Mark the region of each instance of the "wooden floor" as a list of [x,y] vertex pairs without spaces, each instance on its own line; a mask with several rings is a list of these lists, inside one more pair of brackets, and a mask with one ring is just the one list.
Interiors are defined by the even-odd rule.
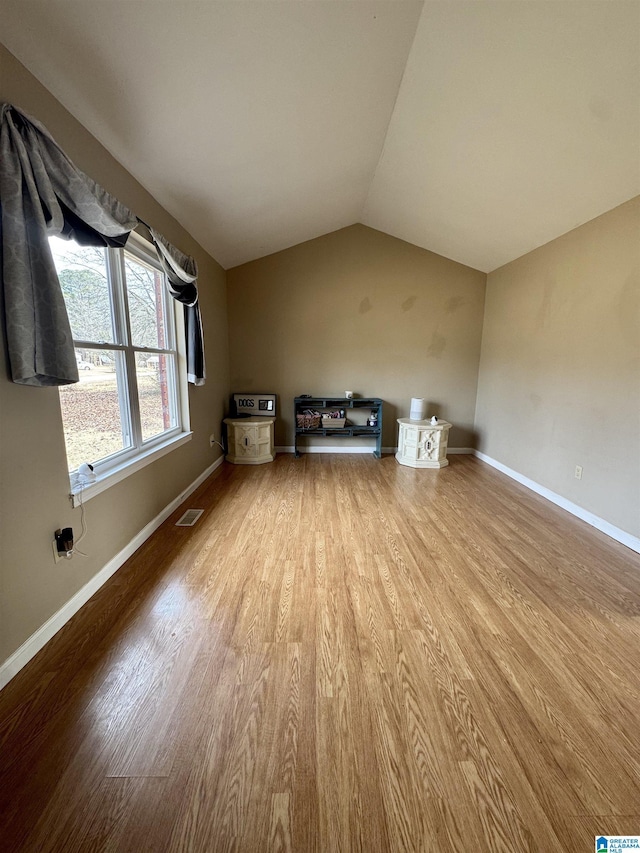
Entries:
[[400,467],[392,457],[310,455],[258,467],[224,465],[186,504],[206,511],[194,529],[175,528],[171,518],[0,695],[0,850],[4,853],[124,851],[365,851],[592,852],[595,834],[640,834],[640,557],[470,457],[455,456],[441,472]]

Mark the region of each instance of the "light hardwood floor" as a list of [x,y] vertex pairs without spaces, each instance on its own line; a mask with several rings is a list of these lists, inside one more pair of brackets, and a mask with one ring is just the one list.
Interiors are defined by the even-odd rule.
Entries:
[[194,529],[175,528],[176,513],[0,695],[0,850],[4,853],[124,851],[300,851],[438,851],[444,853],[592,852],[595,834],[640,833],[640,557],[470,457],[454,456],[441,472],[400,467],[392,457],[310,455],[258,467],[223,466],[187,503],[206,512]]

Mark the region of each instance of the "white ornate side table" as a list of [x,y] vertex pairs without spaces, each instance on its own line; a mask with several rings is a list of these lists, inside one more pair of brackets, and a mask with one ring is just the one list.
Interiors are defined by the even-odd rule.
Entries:
[[250,418],[228,418],[223,421],[227,426],[227,443],[228,451],[225,458],[229,463],[254,465],[272,462],[275,458],[273,433],[275,418],[261,416]]
[[428,420],[412,420],[405,417],[397,420],[399,428],[398,450],[396,454],[396,459],[400,464],[416,468],[442,468],[449,464],[446,457],[448,440],[448,432],[452,425],[445,421],[439,421],[434,425]]

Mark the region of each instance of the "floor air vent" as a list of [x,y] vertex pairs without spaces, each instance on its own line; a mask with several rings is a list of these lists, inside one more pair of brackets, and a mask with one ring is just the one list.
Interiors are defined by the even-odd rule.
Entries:
[[203,509],[191,509],[186,511],[178,521],[177,521],[175,526],[194,526],[204,511]]

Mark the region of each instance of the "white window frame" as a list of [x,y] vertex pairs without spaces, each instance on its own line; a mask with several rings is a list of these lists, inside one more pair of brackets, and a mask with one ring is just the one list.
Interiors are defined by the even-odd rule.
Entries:
[[[166,286],[162,292],[167,344],[164,348],[134,344],[131,333],[125,273],[125,253],[141,263],[154,267],[166,278],[153,245],[134,232],[130,235],[125,248],[107,248],[105,253],[108,284],[111,296],[113,337],[115,341],[87,341],[74,338],[74,348],[86,350],[112,350],[123,363],[119,375],[118,388],[121,417],[128,446],[96,461],[86,460],[94,465],[95,482],[88,484],[79,482],[78,470],[70,471],[71,498],[74,507],[93,497],[190,440],[192,436],[189,417],[185,330],[183,306],[171,297]],[[136,356],[139,352],[171,355],[170,389],[174,402],[174,423],[169,429],[147,439],[142,436],[137,385]]]

